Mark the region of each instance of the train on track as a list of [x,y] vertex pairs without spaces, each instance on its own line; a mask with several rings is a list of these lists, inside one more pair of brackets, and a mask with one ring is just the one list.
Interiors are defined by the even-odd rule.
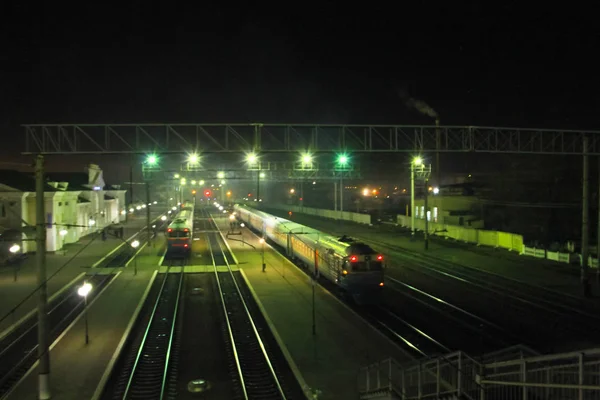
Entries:
[[167,240],[167,255],[172,256],[186,256],[191,252],[193,235],[194,211],[194,207],[191,202],[182,204],[180,211],[168,226],[166,234]]
[[384,257],[366,244],[354,241],[348,237],[337,238],[306,226],[253,209],[235,204],[234,209],[239,219],[253,228],[281,247],[286,250],[286,255],[315,275],[324,277],[338,288],[341,294],[349,296],[358,304],[374,304],[379,303],[384,284]]

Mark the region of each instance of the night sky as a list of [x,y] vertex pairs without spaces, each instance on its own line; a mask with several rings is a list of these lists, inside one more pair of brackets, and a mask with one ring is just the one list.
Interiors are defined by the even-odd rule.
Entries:
[[[433,119],[423,115],[410,105],[410,98],[426,102],[440,115],[441,124],[598,129],[599,83],[597,63],[599,29],[591,11],[543,3],[543,7],[522,6],[524,2],[501,1],[494,7],[477,2],[396,2],[377,7],[364,2],[272,3],[265,6],[208,5],[204,2],[186,6],[173,2],[156,9],[147,2],[117,3],[113,6],[96,3],[47,3],[43,6],[16,1],[4,6],[1,28],[0,129],[5,138],[21,135],[20,123],[207,122],[275,122],[290,123],[431,124]],[[12,139],[10,150],[22,151]]]

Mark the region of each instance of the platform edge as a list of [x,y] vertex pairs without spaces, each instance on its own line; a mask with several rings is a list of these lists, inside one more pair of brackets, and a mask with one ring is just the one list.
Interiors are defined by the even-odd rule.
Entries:
[[[34,308],[28,313],[22,317],[17,321],[3,331],[0,335],[0,340],[2,340],[11,333],[20,325],[25,321],[33,316],[37,313],[37,309]],[[86,272],[82,272],[56,292],[48,299],[48,303],[50,303],[57,297],[63,293],[76,283],[79,280],[86,275]]]
[[91,399],[94,400],[98,400],[102,395],[108,380],[116,362],[120,356],[123,348],[127,339],[128,338],[148,296],[152,286],[159,271],[155,270],[148,284],[146,289],[141,298],[135,311],[130,320],[126,329],[105,370],[101,378]]
[[272,333],[294,375],[301,387],[306,399],[308,400],[312,397],[305,391],[309,387],[299,369],[294,361],[285,344],[279,335],[277,330],[268,315],[264,307],[242,269],[239,269],[240,272],[256,303]]
[[[28,371],[24,374],[22,378],[17,381],[7,393],[3,396],[3,399],[9,398],[12,393],[33,371],[37,369],[39,362],[39,360],[32,365]],[[84,313],[80,313],[55,340],[49,347],[49,353],[70,330],[79,320],[83,317]],[[95,303],[97,299],[101,297],[105,290],[112,285],[112,284],[120,275],[122,271],[120,271],[115,274],[111,280],[89,304],[88,302],[87,309],[88,309]]]

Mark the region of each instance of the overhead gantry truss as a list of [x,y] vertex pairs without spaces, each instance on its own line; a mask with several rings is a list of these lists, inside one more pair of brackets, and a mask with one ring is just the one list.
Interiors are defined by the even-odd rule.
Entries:
[[572,155],[583,154],[584,137],[588,138],[588,154],[600,156],[600,131],[555,130],[465,126],[362,125],[256,124],[39,124],[24,125],[26,142],[24,154],[93,154],[97,153],[124,154],[157,152],[162,153],[181,153],[193,151],[208,153],[268,152],[295,153],[308,150],[315,152],[339,152],[343,151],[391,153],[400,152],[457,152],[551,154]]

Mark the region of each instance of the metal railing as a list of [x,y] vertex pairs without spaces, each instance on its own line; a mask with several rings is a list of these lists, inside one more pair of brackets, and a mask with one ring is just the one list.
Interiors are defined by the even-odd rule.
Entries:
[[497,399],[519,400],[542,399],[563,399],[600,400],[600,348],[585,351],[544,356],[522,357],[509,361],[501,361],[482,364],[462,352],[455,352],[439,358],[403,365],[390,358],[370,365],[361,369],[358,390],[363,399],[378,393],[392,393],[402,399],[425,399],[456,398],[474,400]]

